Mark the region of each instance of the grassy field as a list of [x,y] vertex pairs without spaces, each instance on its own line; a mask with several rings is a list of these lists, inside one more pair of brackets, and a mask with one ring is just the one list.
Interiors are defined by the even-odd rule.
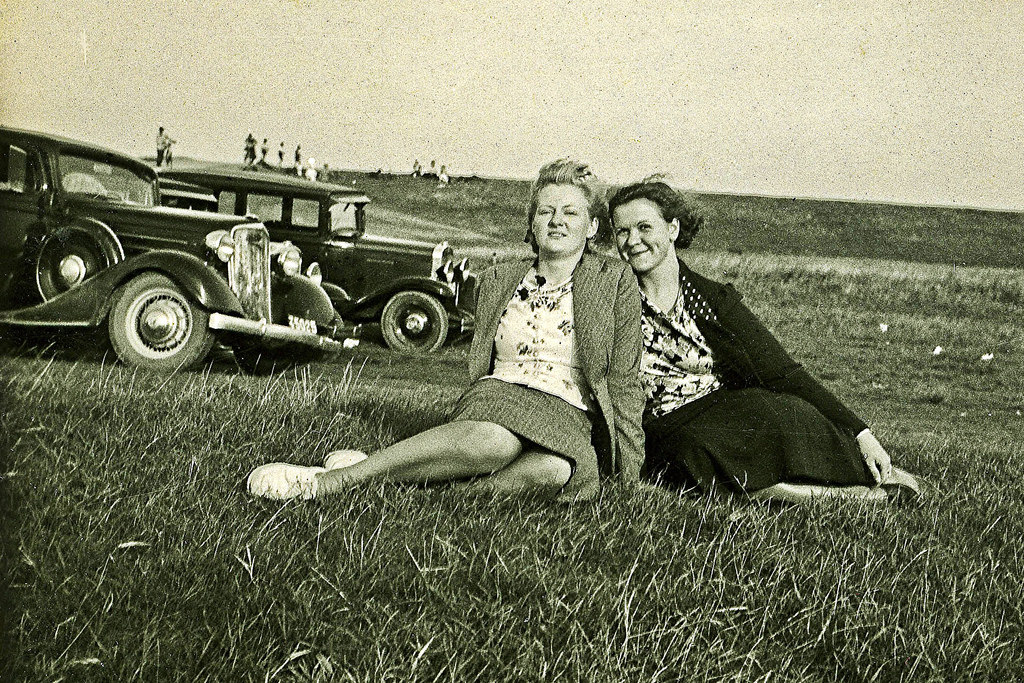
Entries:
[[731,279],[789,349],[871,423],[898,463],[927,477],[938,489],[920,506],[823,503],[797,509],[695,497],[656,488],[607,488],[595,503],[567,508],[526,501],[467,499],[443,489],[380,488],[322,501],[277,504],[247,497],[243,478],[256,464],[282,459],[312,462],[334,447],[376,448],[441,421],[466,383],[461,347],[430,358],[401,358],[364,346],[337,360],[269,378],[242,377],[227,363],[164,378],[114,364],[80,334],[33,346],[11,344],[0,360],[3,536],[3,681],[58,681],[1011,681],[1022,677],[1024,490],[1024,362],[1021,355],[1024,271],[874,261],[697,253],[690,263],[709,276]]
[[[1019,240],[1024,231],[1024,214],[966,209],[694,193],[691,200],[707,216],[707,227],[700,235],[694,247],[704,251],[742,254],[761,253],[823,257],[851,257],[900,260],[963,266],[995,266],[1024,268],[1024,253]],[[388,224],[389,212],[399,212],[467,232],[466,241],[476,241],[478,237],[516,244],[525,232],[525,211],[529,190],[528,181],[456,178],[448,187],[440,187],[433,181],[402,176],[331,171],[331,180],[347,185],[355,184],[371,197],[369,226]],[[448,238],[453,230],[437,230]]]

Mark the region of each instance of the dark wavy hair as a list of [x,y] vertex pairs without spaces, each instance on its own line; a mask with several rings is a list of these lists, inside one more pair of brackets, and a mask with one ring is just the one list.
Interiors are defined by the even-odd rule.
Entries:
[[616,190],[609,198],[607,211],[614,235],[614,222],[611,218],[616,208],[638,199],[645,199],[655,204],[666,222],[678,220],[680,228],[675,243],[677,248],[688,248],[696,235],[705,223],[705,217],[697,212],[689,203],[683,194],[670,186],[659,176],[652,176],[639,182],[624,186]]
[[527,232],[524,240],[537,252],[537,247],[532,234],[532,224],[538,205],[538,196],[541,190],[550,185],[571,185],[580,189],[588,203],[589,219],[597,219],[603,224],[606,212],[605,196],[602,186],[587,164],[567,158],[563,158],[545,164],[540,170],[537,178],[531,185],[527,217]]

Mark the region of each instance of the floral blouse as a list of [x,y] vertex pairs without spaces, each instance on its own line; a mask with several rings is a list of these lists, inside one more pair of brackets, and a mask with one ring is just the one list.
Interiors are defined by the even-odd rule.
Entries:
[[499,321],[494,342],[495,355],[494,370],[487,377],[530,387],[561,398],[577,408],[586,410],[593,399],[578,361],[575,346],[572,287],[572,278],[553,286],[538,280],[536,270],[532,267],[517,288]]
[[692,284],[681,274],[679,293],[672,309],[668,314],[664,313],[641,292],[642,315],[641,326],[644,347],[641,365],[641,377],[647,398],[644,416],[649,418],[663,416],[720,388],[723,384],[715,373],[713,355],[689,311],[712,318],[714,314]]

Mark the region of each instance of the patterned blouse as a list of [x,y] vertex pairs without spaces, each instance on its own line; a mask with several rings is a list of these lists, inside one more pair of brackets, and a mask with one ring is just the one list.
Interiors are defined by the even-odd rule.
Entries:
[[679,293],[671,311],[666,315],[641,292],[642,314],[641,324],[644,348],[641,364],[641,377],[647,397],[645,418],[661,417],[722,387],[721,381],[714,371],[714,360],[712,352],[693,319],[691,312],[714,319],[714,314],[692,284],[681,272]]
[[530,387],[561,398],[577,408],[587,410],[592,401],[588,385],[578,361],[575,346],[572,287],[571,278],[560,284],[550,285],[538,280],[536,270],[532,267],[517,288],[499,322],[494,341],[495,355],[494,371],[487,377]]

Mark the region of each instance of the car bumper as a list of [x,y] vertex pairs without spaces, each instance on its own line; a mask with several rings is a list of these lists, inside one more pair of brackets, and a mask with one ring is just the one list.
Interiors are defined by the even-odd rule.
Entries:
[[297,329],[285,325],[253,320],[217,313],[210,313],[209,327],[214,330],[244,334],[269,339],[299,344],[333,352],[340,351],[343,347],[342,342],[316,333]]

